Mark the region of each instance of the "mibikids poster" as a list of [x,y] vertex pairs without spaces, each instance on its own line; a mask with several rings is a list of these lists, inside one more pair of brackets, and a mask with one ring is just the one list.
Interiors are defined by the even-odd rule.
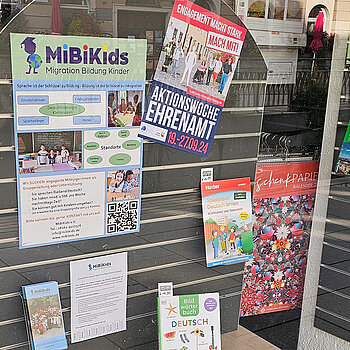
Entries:
[[202,204],[204,227],[204,235],[206,254],[206,261],[208,267],[220,265],[226,265],[246,261],[252,256],[253,250],[252,216],[251,203],[251,190],[250,177],[238,179],[215,181],[201,183]]
[[22,287],[23,296],[27,307],[28,319],[28,324],[30,331],[31,348],[34,350],[44,350],[49,349],[56,350],[67,349],[68,347],[66,338],[58,287],[58,283],[53,281],[43,283],[25,286]]
[[253,258],[246,263],[244,274],[241,302],[241,316],[248,316],[297,308],[301,307],[312,218],[318,174],[319,163],[315,161],[267,164],[261,164],[257,166],[254,191],[253,208],[254,216],[253,220],[254,246]]
[[142,140],[138,136],[144,100],[146,53],[146,40],[16,34],[11,34],[11,47],[17,172],[19,235],[20,248],[24,248],[133,232],[139,231],[142,155]]
[[184,295],[158,298],[158,317],[159,339],[159,350],[221,350],[220,327],[220,316],[219,293],[208,293],[204,294]]
[[350,175],[350,122],[349,122],[343,142],[338,159],[335,171],[339,174],[348,175]]
[[176,0],[171,15],[163,44],[163,49],[160,56],[148,98],[148,105],[143,116],[139,136],[172,147],[203,156],[207,156],[221,115],[223,105],[237,65],[247,30],[187,0]]

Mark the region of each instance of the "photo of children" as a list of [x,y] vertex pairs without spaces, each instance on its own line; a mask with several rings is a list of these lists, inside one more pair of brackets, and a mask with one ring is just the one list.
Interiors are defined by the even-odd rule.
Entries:
[[108,91],[108,127],[140,126],[142,115],[142,109],[143,91]]
[[30,299],[27,300],[28,309],[32,332],[33,340],[36,341],[62,335],[64,335],[64,330],[62,316],[59,299],[58,295],[52,295]]
[[161,82],[174,86],[185,91],[189,87],[220,99],[224,99],[227,94],[238,60],[237,56],[220,51],[209,49],[206,45],[208,33],[207,31],[172,17],[165,36],[163,47],[154,79]]
[[19,164],[19,171],[21,174],[30,173],[38,173],[53,172],[77,170],[81,170],[82,165],[81,162],[82,158],[81,143],[81,131],[69,131],[65,132],[58,132],[18,133],[18,142],[19,156],[18,160]]
[[107,202],[111,202],[116,201],[130,199],[135,199],[139,198],[140,175],[140,171],[139,167],[134,169],[119,170],[113,171],[108,171],[107,178]]

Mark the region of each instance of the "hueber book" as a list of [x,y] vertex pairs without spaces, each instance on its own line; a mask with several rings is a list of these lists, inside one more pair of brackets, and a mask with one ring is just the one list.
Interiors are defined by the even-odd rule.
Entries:
[[219,293],[207,293],[203,294],[184,295],[168,297],[158,297],[158,317],[159,339],[159,350],[221,350],[220,333],[220,316]]
[[59,350],[68,348],[66,339],[60,300],[58,287],[58,283],[54,281],[30,285],[22,287],[23,296],[27,307],[28,321],[30,328],[31,346],[33,350],[44,350],[48,349],[53,350]]
[[204,227],[204,232],[207,266],[226,265],[246,261],[252,257],[253,249],[252,217],[251,200],[251,192],[250,177],[244,178],[201,183],[202,204]]

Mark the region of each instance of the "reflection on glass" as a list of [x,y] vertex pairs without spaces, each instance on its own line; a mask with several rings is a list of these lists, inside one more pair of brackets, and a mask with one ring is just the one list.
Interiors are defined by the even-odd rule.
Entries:
[[265,18],[265,10],[266,2],[261,0],[256,1],[252,1],[250,0],[249,3],[248,13],[247,16],[250,17],[261,18]]
[[288,0],[287,17],[289,19],[300,19],[302,18],[303,6],[301,2],[297,0],[297,1],[290,0],[289,2]]
[[274,19],[283,20],[284,18],[285,0],[271,0],[269,1],[269,5],[268,18],[270,19]]

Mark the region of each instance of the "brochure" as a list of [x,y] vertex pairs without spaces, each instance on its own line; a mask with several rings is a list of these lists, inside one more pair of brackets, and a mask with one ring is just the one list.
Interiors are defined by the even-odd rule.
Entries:
[[159,339],[159,350],[221,350],[220,321],[220,314],[219,293],[208,293],[206,294],[201,294],[159,297],[158,300],[158,317]]
[[21,287],[22,288],[23,296],[27,308],[28,320],[30,326],[31,346],[33,350],[54,350],[67,349],[68,347],[65,332],[61,305],[58,287],[58,283],[54,281],[36,284]]
[[223,107],[240,55],[246,33],[246,29],[206,9],[186,0],[175,0],[155,74],[148,96],[148,104],[142,119],[139,136],[175,148],[202,156],[207,156],[217,128]]
[[252,257],[253,249],[253,244],[251,198],[251,192],[250,177],[238,179],[215,181],[201,183],[202,204],[204,227],[204,235],[206,254],[207,267],[221,265],[226,265],[245,261]]
[[73,343],[121,331],[126,329],[126,311],[127,289],[127,253],[114,254],[88,259],[73,261],[70,264],[71,296],[71,342]]
[[350,175],[350,122],[349,122],[343,142],[338,159],[336,166],[335,172],[339,174],[346,175]]

